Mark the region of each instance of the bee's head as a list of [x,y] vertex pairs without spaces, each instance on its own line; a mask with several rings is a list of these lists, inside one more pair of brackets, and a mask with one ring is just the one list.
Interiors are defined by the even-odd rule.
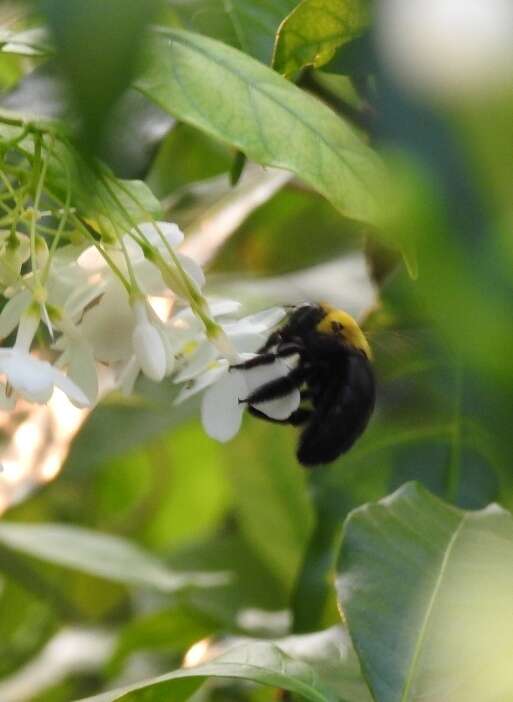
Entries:
[[316,327],[318,332],[338,336],[343,342],[351,347],[363,352],[368,359],[372,359],[372,352],[365,336],[356,321],[349,314],[342,310],[334,308],[326,304],[320,306],[325,313],[323,317]]

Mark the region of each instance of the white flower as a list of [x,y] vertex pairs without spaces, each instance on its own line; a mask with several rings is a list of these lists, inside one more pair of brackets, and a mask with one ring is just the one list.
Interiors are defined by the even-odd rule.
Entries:
[[[246,405],[242,401],[254,390],[268,382],[287,375],[290,371],[290,363],[279,359],[270,364],[263,365],[247,370],[231,368],[228,359],[219,356],[219,350],[208,340],[197,340],[192,332],[190,337],[183,338],[183,348],[193,346],[193,352],[185,356],[185,362],[174,380],[185,383],[175,400],[176,405],[204,390],[201,413],[205,431],[212,437],[224,442],[232,438],[239,430]],[[235,362],[252,358],[255,352],[266,340],[270,331],[285,315],[283,308],[272,308],[238,320],[221,321],[220,326],[237,355]],[[295,389],[284,397],[256,405],[257,409],[273,419],[284,420],[298,407],[300,400],[299,390]],[[216,310],[216,305],[211,306],[212,310],[229,313],[235,310],[223,301]],[[175,324],[184,323],[189,313],[183,313],[182,318],[175,319]]]
[[[198,334],[194,335],[194,324],[191,319],[192,313],[188,310],[174,318],[171,324],[182,326],[192,324],[193,328],[188,335],[184,337],[179,352],[185,356],[185,362],[182,369],[175,376],[175,382],[196,381],[192,387],[184,388],[175,402],[181,402],[205,387],[204,380],[198,385],[198,378],[204,372],[209,370],[219,355],[219,351],[209,340],[205,339],[201,329],[196,328]],[[271,329],[283,319],[285,312],[282,308],[274,307],[237,320],[220,320],[220,326],[230,344],[235,350],[237,354],[254,353],[263,345]],[[237,310],[240,305],[231,301],[223,300],[209,305],[212,313],[216,318],[232,313]],[[193,349],[188,353],[183,350],[185,346]]]
[[450,100],[472,97],[479,97],[513,85],[513,3],[509,0],[382,0],[379,6],[377,30],[379,48],[385,62],[399,81],[410,90]]
[[[203,425],[208,435],[222,442],[226,442],[235,436],[239,430],[246,405],[243,401],[255,390],[269,382],[285,376],[290,372],[290,368],[282,359],[277,359],[272,363],[259,366],[248,370],[229,369],[227,362],[223,372],[213,385],[207,389],[202,399],[201,414]],[[300,399],[299,389],[293,389],[289,394],[277,399],[256,404],[253,406],[269,417],[279,420],[284,420],[299,407]],[[241,359],[252,357],[252,355],[244,354]]]
[[[173,250],[182,267],[192,283],[201,289],[206,281],[201,267],[192,259],[174,250],[182,243],[184,236],[177,225],[167,222],[145,222],[123,236],[123,246],[130,260],[136,280],[142,291],[148,295],[169,295],[169,287],[176,294],[182,296],[183,291],[177,273],[169,251],[169,247]],[[108,264],[96,247],[90,246],[78,257],[78,265],[89,274],[98,276],[98,283],[102,282],[104,287],[115,276]],[[143,246],[149,246],[152,250],[156,250],[170,270],[171,279],[167,278],[165,283],[161,271],[155,263],[145,258]],[[113,245],[108,251],[109,255],[123,273],[127,274],[127,266],[122,247]],[[142,241],[140,246],[136,240]]]
[[130,306],[127,291],[117,279],[113,278],[108,281],[106,289],[97,302],[85,311],[79,326],[81,332],[93,348],[95,359],[105,363],[111,363],[128,360],[133,354],[131,339],[134,323],[132,311]]
[[17,394],[30,401],[43,404],[49,400],[55,386],[64,391],[74,405],[81,407],[85,407],[89,405],[88,399],[79,387],[65,375],[47,362],[37,359],[28,352],[39,323],[39,318],[29,312],[23,315],[20,320],[15,345],[11,348],[0,348],[0,375],[5,376],[5,382],[1,385],[0,403],[5,409],[13,408]]
[[[81,332],[93,348],[95,359],[108,364],[123,364],[117,369],[125,389],[130,390],[140,370],[151,379],[158,381],[174,369],[174,346],[165,330],[165,324],[157,319],[150,319],[146,314],[151,311],[147,305],[131,307],[129,295],[96,247],[89,247],[78,257],[78,267],[89,277],[89,287],[85,286],[75,302],[73,309],[75,316],[79,307],[78,301],[89,306],[83,313],[80,326]],[[150,246],[158,251],[168,265],[173,266],[167,246],[175,249],[183,240],[183,234],[176,225],[166,222],[148,223],[142,224],[123,237],[124,248],[130,260],[134,275],[143,294],[166,297],[172,294],[155,264],[144,257],[143,246]],[[203,272],[195,262],[188,258],[175,253],[195,286],[200,287],[204,284]],[[122,248],[110,247],[109,254],[121,271],[127,273],[126,260]],[[97,290],[91,296],[90,289]],[[133,237],[141,241],[140,246]],[[96,305],[89,304],[96,299]],[[137,361],[134,365],[134,354]]]
[[171,373],[174,367],[174,349],[166,337],[166,325],[153,315],[148,302],[143,298],[130,305],[126,291],[118,281],[113,278],[97,304],[86,311],[79,327],[83,337],[90,345],[97,360],[115,367],[120,387],[125,394],[130,394],[141,370],[151,380],[158,382]]

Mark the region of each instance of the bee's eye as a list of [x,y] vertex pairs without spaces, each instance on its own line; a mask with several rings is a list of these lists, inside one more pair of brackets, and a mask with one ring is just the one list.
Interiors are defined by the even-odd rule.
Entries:
[[331,324],[332,331],[335,333],[340,333],[344,328],[343,324],[337,321],[332,321]]

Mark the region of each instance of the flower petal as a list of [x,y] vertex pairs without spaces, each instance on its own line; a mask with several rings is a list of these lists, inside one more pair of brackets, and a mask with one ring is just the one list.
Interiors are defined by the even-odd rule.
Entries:
[[159,382],[163,379],[166,372],[167,362],[165,347],[160,335],[156,328],[148,322],[141,322],[136,325],[133,331],[132,338],[132,345],[138,362],[144,375],[155,382]]
[[173,403],[176,405],[180,404],[196,394],[200,392],[214,383],[228,370],[228,362],[224,359],[219,359],[216,364],[197,377],[194,381],[190,381],[183,385]]
[[93,353],[91,347],[83,341],[71,342],[66,352],[68,363],[68,376],[85,394],[92,405],[96,401],[98,394],[98,379],[96,366]]
[[134,263],[133,267],[135,275],[140,287],[146,295],[161,296],[167,296],[171,294],[168,287],[163,280],[160,270],[149,260],[143,258],[139,261]]
[[181,254],[177,254],[177,258],[178,258],[183,268],[187,274],[191,279],[200,289],[204,286],[205,282],[205,276],[201,267],[195,260],[187,256]]
[[176,224],[164,221],[159,221],[155,223],[151,222],[145,222],[137,226],[137,229],[133,229],[134,234],[137,235],[138,231],[144,235],[150,244],[160,249],[165,250],[165,245],[162,240],[161,233],[171,247],[177,247],[184,241],[184,235]]
[[116,387],[118,387],[121,393],[127,396],[131,395],[140,372],[140,367],[135,356],[135,355],[125,363],[121,365],[121,367],[116,374]]
[[205,341],[196,349],[186,361],[184,367],[178,372],[174,378],[174,382],[183,382],[188,381],[199,375],[217,356],[217,350],[210,342]]
[[104,270],[108,270],[108,264],[95,246],[90,246],[78,257],[77,262],[79,267],[89,272]]
[[60,371],[50,366],[50,370],[54,385],[62,390],[68,397],[71,402],[77,407],[82,408],[88,407],[92,404],[83,391],[68,377]]
[[134,324],[132,312],[128,301],[128,297],[125,290],[117,280],[112,280],[104,295],[96,305],[85,312],[80,328],[83,334],[92,346],[97,359],[108,363],[123,360],[128,360],[132,354],[131,338]]
[[222,442],[228,441],[236,435],[240,428],[244,409],[244,405],[238,401],[243,398],[246,388],[246,384],[241,373],[235,370],[226,373],[203,394],[201,413],[204,429],[209,436]]
[[53,388],[52,366],[48,363],[37,359],[25,352],[5,349],[11,352],[0,357],[0,372],[4,372],[13,389],[28,400],[42,404],[48,401],[51,396]]
[[31,291],[23,290],[15,295],[7,301],[0,314],[0,338],[5,338],[15,329],[19,322],[22,315],[30,304],[32,297]]
[[[247,389],[245,397],[255,390],[267,383],[287,375],[290,371],[289,367],[282,359],[277,359],[271,364],[261,365],[248,370],[242,371]],[[300,392],[296,387],[292,392],[282,397],[272,400],[260,403],[254,405],[257,409],[271,418],[282,420],[287,418],[299,407],[300,401]]]
[[212,317],[218,317],[233,314],[238,311],[242,307],[240,302],[228,299],[215,299],[213,300],[209,298],[209,306]]
[[227,334],[232,335],[255,333],[265,333],[278,324],[286,316],[286,312],[283,308],[277,307],[264,310],[252,315],[247,316],[234,322],[223,325]]
[[253,333],[238,333],[236,334],[230,334],[229,338],[237,352],[242,354],[247,353],[253,354],[265,343],[267,336],[263,334]]

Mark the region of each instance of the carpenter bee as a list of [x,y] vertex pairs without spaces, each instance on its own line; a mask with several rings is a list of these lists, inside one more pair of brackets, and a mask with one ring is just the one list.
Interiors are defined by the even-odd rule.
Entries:
[[[299,359],[287,375],[264,384],[241,401],[246,403],[251,414],[265,420],[302,427],[297,450],[297,459],[303,466],[313,466],[330,462],[349,450],[366,428],[375,404],[375,381],[371,363],[372,354],[366,338],[355,320],[345,312],[325,304],[304,304],[293,309],[285,324],[271,334],[256,356],[235,367],[246,369],[274,362],[276,358]],[[300,390],[301,406],[285,420],[277,420],[268,417],[252,405],[286,396],[296,388]]]

